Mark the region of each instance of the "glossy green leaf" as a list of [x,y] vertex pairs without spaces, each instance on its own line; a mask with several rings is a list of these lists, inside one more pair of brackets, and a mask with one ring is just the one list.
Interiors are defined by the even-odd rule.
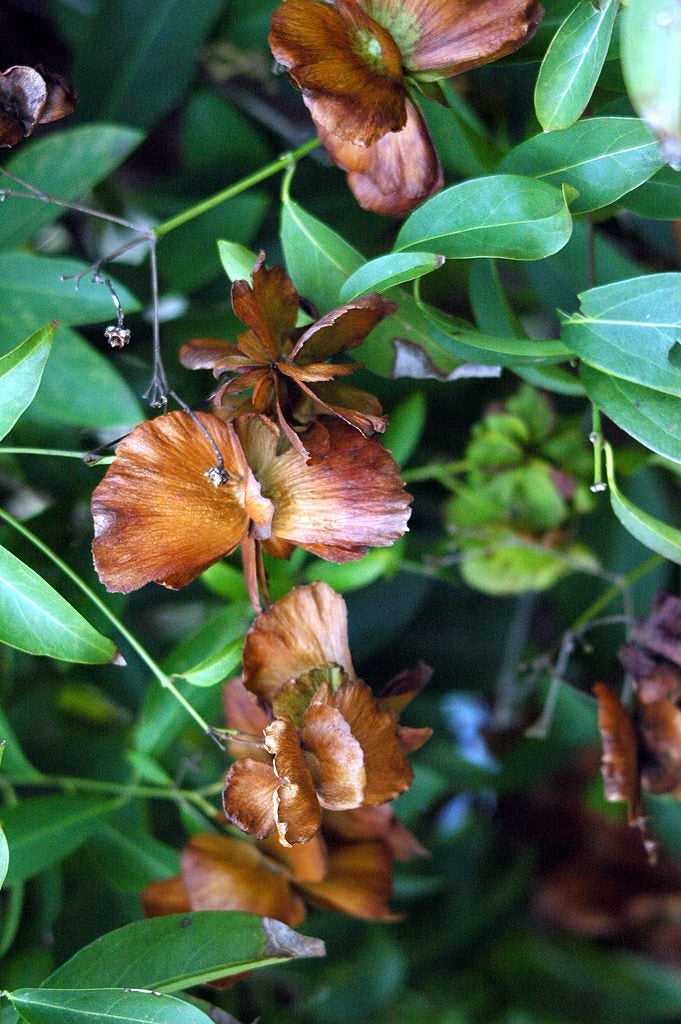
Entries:
[[624,431],[651,450],[675,462],[681,463],[681,399],[598,371],[582,363],[580,374],[588,395],[599,408]]
[[46,656],[64,661],[92,664],[109,664],[117,654],[115,645],[96,630],[59,594],[33,570],[4,548],[0,547],[0,642],[28,653]]
[[676,169],[681,168],[681,25],[675,5],[666,0],[629,0],[622,17],[621,36],[621,53],[622,67],[630,99],[636,111],[647,123],[660,140],[665,159]]
[[6,884],[13,886],[30,878],[64,859],[82,844],[97,827],[100,819],[115,808],[116,801],[84,796],[59,795],[26,798],[13,807],[0,809],[0,821],[6,833],[10,851],[10,863]]
[[572,213],[585,213],[610,205],[646,181],[664,165],[658,142],[643,122],[636,118],[614,117],[597,117],[581,121],[567,129],[538,135],[512,150],[500,166],[501,172],[528,175],[558,187],[567,184],[579,194],[569,203]]
[[661,170],[651,179],[623,198],[622,206],[644,218],[664,220],[675,220],[681,218],[681,174],[668,166]]
[[615,283],[591,290],[580,295],[580,312],[563,323],[562,338],[568,348],[591,366],[624,379],[671,394],[681,395],[681,361],[677,358],[678,340],[681,329],[681,274],[667,273],[640,277]]
[[598,6],[590,0],[580,0],[560,27],[551,42],[542,62],[535,90],[535,108],[538,120],[545,131],[567,128],[579,119],[591,98],[602,70],[611,40],[619,4],[617,0],[601,0]]
[[[365,258],[337,233],[290,199],[282,208],[281,237],[287,268],[299,292],[314,303],[323,314],[341,304],[340,292],[347,278],[365,264]],[[395,345],[398,340],[416,346],[445,375],[460,365],[437,333],[432,331],[411,295],[402,289],[397,288],[386,293],[385,297],[395,302],[398,310],[383,321],[355,351],[357,358],[370,370],[384,376],[392,376],[397,355]]]
[[243,245],[231,241],[219,240],[217,244],[219,256],[224,270],[231,282],[250,279],[258,255]]
[[389,450],[399,465],[404,466],[410,459],[420,442],[426,425],[427,413],[427,404],[424,395],[420,392],[414,392],[391,410],[388,427],[383,436],[382,441],[385,448]]
[[420,307],[427,319],[444,342],[450,346],[450,351],[460,359],[473,360],[483,364],[520,365],[540,362],[551,363],[563,362],[570,358],[570,352],[562,342],[555,340],[537,340],[512,337],[495,337],[486,335],[425,303],[421,303]]
[[611,505],[614,513],[626,530],[646,547],[673,562],[681,564],[681,531],[663,522],[637,506],[622,494],[616,482],[613,453],[610,445],[605,445],[605,452],[608,483]]
[[[469,297],[477,325],[484,334],[495,336],[510,336],[526,339],[527,335],[521,323],[511,307],[503,287],[497,264],[489,259],[472,263],[469,278]],[[578,378],[559,366],[542,364],[520,366],[516,364],[512,370],[523,379],[536,386],[561,394],[581,396],[585,393]]]
[[151,125],[170,110],[182,96],[190,82],[200,55],[203,42],[222,9],[222,0],[166,0],[162,3],[141,3],[137,0],[109,0],[100,5],[77,51],[73,75],[81,97],[79,113],[83,119],[102,118],[142,127]]
[[133,923],[103,936],[81,950],[47,979],[46,985],[52,990],[79,987],[99,988],[112,985],[130,988],[143,987],[166,993],[176,992],[217,979],[300,957],[324,956],[324,944],[316,939],[300,935],[280,922],[241,912],[206,911],[165,916]]
[[44,988],[34,989],[23,988],[9,994],[12,1004],[27,1024],[81,1024],[85,1021],[110,1021],[119,1024],[209,1024],[210,1018],[198,1008],[178,998],[149,991],[124,989],[92,989],[52,990]]
[[413,253],[397,253],[389,254],[368,262],[347,279],[340,290],[340,300],[347,302],[369,292],[383,292],[391,288],[416,279],[431,273],[443,265],[445,261],[444,257],[432,253],[417,252]]
[[[115,322],[115,311],[107,288],[93,283],[88,276],[82,280],[79,290],[75,289],[73,281],[61,281],[62,275],[75,275],[88,268],[84,262],[68,259],[38,256],[25,252],[2,252],[0,256],[0,345],[16,343],[29,333],[55,319],[70,325],[98,323],[104,321]],[[125,310],[129,312],[137,311],[139,305],[127,288],[114,280],[114,286]]]
[[[142,133],[134,129],[112,124],[90,124],[82,127],[63,129],[47,136],[30,142],[18,150],[7,163],[7,170],[38,188],[65,201],[82,201],[92,187],[104,179],[123,162],[142,140]],[[17,247],[35,234],[37,230],[54,221],[65,213],[61,207],[36,201],[11,198],[4,203],[0,217],[0,248]],[[13,184],[7,180],[0,185],[15,188]]]
[[37,331],[14,349],[0,359],[0,439],[5,437],[25,410],[29,407],[38,390],[53,341],[55,324],[52,324]]
[[137,398],[130,387],[117,370],[117,353],[104,355],[75,331],[61,325],[56,331],[52,350],[39,391],[27,414],[30,421],[42,424],[55,423],[92,428],[122,428],[133,425],[143,419],[143,411]]
[[538,260],[557,252],[568,242],[572,231],[572,220],[563,193],[559,189],[527,177],[505,174],[470,180],[444,190],[428,200],[407,218],[398,235],[395,246],[396,251],[419,249],[438,252],[449,258],[503,258],[515,260]]
[[464,97],[450,82],[444,81],[439,85],[447,101],[447,106],[421,95],[414,97],[427,122],[437,152],[446,173],[453,178],[470,178],[494,172],[501,155],[483,124],[468,104]]
[[194,686],[203,687],[209,687],[214,686],[226,680],[238,667],[241,661],[243,640],[241,637],[228,643],[223,649],[203,660],[189,670],[178,675]]

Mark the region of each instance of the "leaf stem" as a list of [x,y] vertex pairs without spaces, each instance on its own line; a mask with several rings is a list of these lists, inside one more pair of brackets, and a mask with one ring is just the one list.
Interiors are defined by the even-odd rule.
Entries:
[[217,817],[219,812],[204,798],[219,791],[222,787],[221,781],[217,790],[214,785],[197,791],[139,785],[132,783],[117,783],[110,781],[93,780],[78,777],[46,775],[40,778],[30,777],[26,778],[10,776],[6,780],[12,785],[18,787],[43,788],[56,788],[68,793],[75,792],[87,792],[153,799],[171,800],[180,802],[185,801],[193,803],[212,818]]
[[179,227],[227,201],[246,191],[252,187],[286,169],[320,145],[320,141],[315,138],[309,140],[294,150],[284,154],[271,163],[213,195],[192,206],[154,228],[154,233],[159,240]]
[[592,404],[592,428],[589,438],[594,450],[594,481],[591,487],[591,491],[595,493],[603,492],[607,489],[607,485],[603,480],[603,460],[604,442],[602,430],[601,411],[595,404]]
[[463,460],[446,463],[436,463],[414,468],[403,472],[402,477],[405,483],[414,483],[437,480],[445,484],[450,476],[466,473],[471,467],[470,462]]
[[86,583],[56,553],[25,526],[4,509],[0,508],[0,517],[28,540],[50,560],[77,586],[102,614],[106,617],[142,660],[163,687],[168,690],[200,727],[205,734],[209,736],[224,749],[224,745],[218,739],[211,728],[179,690],[168,675],[164,672],[139,641]]
[[577,617],[567,631],[572,634],[579,633],[589,623],[600,615],[603,610],[615,599],[649,573],[664,564],[665,560],[661,555],[653,555],[631,570],[604,592],[582,613]]
[[[36,448],[26,447],[12,447],[0,446],[0,455],[30,455],[50,457],[56,457],[76,459],[83,461],[87,466],[86,456],[90,453],[69,450]],[[106,460],[98,460],[100,464]]]

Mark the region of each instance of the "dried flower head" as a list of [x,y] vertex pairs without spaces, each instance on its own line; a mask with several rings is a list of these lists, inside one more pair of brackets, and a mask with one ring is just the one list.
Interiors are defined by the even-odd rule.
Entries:
[[[92,508],[95,530],[93,549],[96,570],[108,590],[128,593],[152,581],[175,589],[186,585],[209,566],[242,545],[247,581],[255,606],[257,602],[257,555],[262,547],[274,555],[287,557],[296,545],[330,561],[343,562],[361,557],[371,547],[389,546],[406,531],[411,497],[405,493],[396,463],[380,444],[335,419],[314,425],[306,438],[313,461],[309,464],[292,448],[277,426],[263,416],[246,415],[229,424],[209,414],[199,414],[200,425],[186,412],[173,412],[141,424],[118,445],[113,462],[92,496]],[[214,478],[216,456],[210,437],[225,460],[219,481]]]
[[[322,827],[323,811],[341,812],[386,804],[410,786],[413,775],[406,754],[426,741],[431,730],[402,730],[390,702],[395,698],[392,693],[384,700],[377,700],[368,686],[355,675],[348,645],[345,601],[326,585],[318,583],[296,589],[259,616],[247,636],[243,657],[243,683],[231,684],[236,692],[228,700],[241,724],[263,726],[262,708],[266,708],[260,757],[252,757],[249,750],[240,751],[226,778],[223,803],[229,821],[262,840],[276,831],[281,845],[292,846],[310,841]],[[260,700],[260,707],[249,705],[243,687]]]
[[340,307],[304,329],[296,327],[301,300],[290,279],[282,267],[266,268],[265,253],[261,253],[252,273],[252,283],[237,280],[232,287],[233,311],[247,329],[239,335],[235,344],[213,339],[196,339],[183,346],[179,355],[183,365],[193,369],[211,369],[221,383],[214,397],[216,412],[226,418],[248,411],[274,415],[291,444],[307,458],[309,454],[291,423],[292,418],[304,423],[321,414],[335,415],[366,435],[386,429],[380,404],[372,395],[338,382],[359,368],[355,363],[331,363],[330,359],[361,344],[382,319],[394,311],[395,306],[374,293]]
[[443,182],[442,171],[423,118],[407,92],[408,79],[429,81],[450,77],[510,54],[529,39],[544,14],[538,0],[297,0],[284,0],[273,16],[270,44],[275,58],[286,69],[301,92],[323,142],[335,163],[349,173],[348,183],[362,207],[379,213],[403,215],[440,188]]
[[72,113],[75,107],[77,97],[62,77],[39,68],[12,66],[0,74],[0,147],[13,147],[32,134],[36,126],[54,122]]

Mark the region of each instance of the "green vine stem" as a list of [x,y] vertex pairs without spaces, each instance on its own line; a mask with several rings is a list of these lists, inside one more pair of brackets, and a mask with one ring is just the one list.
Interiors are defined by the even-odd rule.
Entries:
[[274,161],[248,176],[183,211],[175,216],[155,227],[153,231],[157,239],[161,239],[179,227],[242,193],[282,171],[294,166],[297,161],[308,154],[320,145],[319,139],[313,138],[304,143],[296,149],[282,155]]
[[4,776],[6,782],[16,787],[49,788],[59,789],[67,793],[81,792],[106,794],[128,798],[134,797],[150,799],[158,799],[192,803],[208,816],[214,818],[219,817],[219,811],[205,798],[219,793],[223,786],[222,781],[195,791],[182,789],[146,786],[133,783],[118,783],[107,781],[94,780],[77,777],[44,775],[40,777]]
[[28,540],[60,569],[85,595],[91,602],[110,622],[118,632],[127,642],[151,671],[163,688],[168,690],[200,727],[202,731],[222,747],[223,743],[215,736],[214,731],[177,688],[170,677],[164,672],[139,641],[86,583],[57,554],[26,527],[5,510],[0,508],[0,518]]

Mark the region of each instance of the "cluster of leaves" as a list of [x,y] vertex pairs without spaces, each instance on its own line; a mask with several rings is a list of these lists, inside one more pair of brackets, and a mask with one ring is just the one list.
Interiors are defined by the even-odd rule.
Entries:
[[[205,401],[201,382],[175,358],[190,339],[238,336],[224,281],[248,279],[260,247],[284,264],[307,307],[323,314],[374,291],[396,307],[352,354],[366,367],[356,378],[391,414],[384,441],[416,491],[410,536],[343,566],[297,551],[289,561],[267,561],[273,598],[316,580],[347,595],[353,653],[371,679],[384,680],[423,657],[436,668],[432,688],[407,714],[411,726],[435,725],[435,737],[415,758],[415,784],[394,805],[398,820],[416,831],[433,856],[398,869],[394,899],[406,922],[371,925],[316,910],[304,926],[328,948],[269,921],[230,911],[201,911],[144,921],[140,892],[179,874],[181,849],[216,826],[225,761],[189,716],[221,724],[221,683],[238,669],[251,613],[238,561],[220,560],[179,596],[148,588],[130,598],[104,596],[91,567],[89,501],[101,471],[77,455],[109,443],[143,419],[154,294],[135,246],[115,264],[110,282],[133,338],[124,352],[106,352],[100,327],[112,320],[111,293],[88,270],[137,237],[123,222],[95,220],[36,197],[29,202],[6,177],[0,214],[0,687],[1,791],[0,1022],[38,1024],[96,1019],[197,1021],[239,1019],[503,1024],[674,1020],[681,1011],[681,940],[672,918],[678,899],[681,813],[675,780],[636,799],[663,851],[656,875],[617,808],[605,803],[592,755],[598,739],[595,679],[618,683],[622,622],[606,623],[597,647],[566,656],[615,599],[623,597],[627,630],[681,560],[675,482],[681,462],[678,251],[673,222],[681,218],[680,30],[670,0],[549,0],[535,36],[517,53],[442,85],[410,78],[405,87],[427,125],[447,182],[397,225],[359,209],[342,176],[316,158],[276,157],[312,134],[307,112],[284,77],[273,78],[267,41],[275,0],[228,7],[219,0],[161,4],[50,1],[46,20],[11,9],[0,67],[39,63],[69,71],[80,93],[79,120],[28,142],[2,160],[8,172],[65,203],[88,202],[156,234],[163,347],[172,384],[192,406]],[[206,987],[249,970],[255,973],[233,989]],[[656,756],[675,768],[674,752],[657,736]],[[548,697],[541,729],[526,731]],[[282,192],[267,180],[286,169]]]

